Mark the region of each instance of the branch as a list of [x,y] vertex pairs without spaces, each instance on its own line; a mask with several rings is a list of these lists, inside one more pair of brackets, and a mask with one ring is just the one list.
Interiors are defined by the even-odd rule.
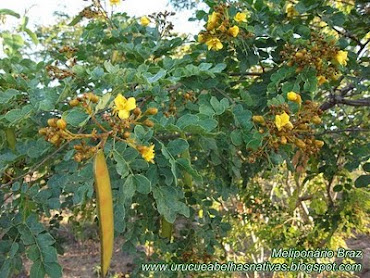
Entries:
[[363,45],[359,39],[357,38],[352,34],[347,31],[342,31],[338,29],[334,26],[331,27],[338,33],[346,37],[351,39],[357,43],[360,47],[363,47]]
[[370,132],[370,129],[360,128],[356,127],[352,127],[350,128],[344,129],[330,130],[326,130],[323,132],[316,134],[316,136],[320,136],[330,134],[336,134],[346,132]]
[[0,186],[0,189],[12,184],[13,184],[13,182],[21,179],[30,174],[31,174],[39,168],[49,160],[49,159],[54,158],[56,157],[54,156],[69,144],[69,142],[66,142],[63,144],[57,149],[52,153],[47,156],[37,164],[33,167],[30,168],[30,170],[23,174],[19,176],[14,178],[10,181]]
[[229,76],[260,76],[264,73],[254,72],[249,72],[239,73],[235,73],[231,72],[233,73],[229,73]]
[[[370,106],[370,98],[367,98],[355,100],[346,99],[341,95],[332,95],[330,100],[324,103],[320,106],[320,109],[323,111],[327,110],[333,107],[337,104],[341,104],[358,107],[365,107]],[[354,88],[349,88],[348,91],[343,93],[345,95]]]

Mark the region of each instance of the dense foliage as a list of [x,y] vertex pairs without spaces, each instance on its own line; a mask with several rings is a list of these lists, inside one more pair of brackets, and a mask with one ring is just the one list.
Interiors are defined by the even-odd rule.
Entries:
[[[115,237],[124,237],[123,251],[131,253],[135,259],[134,277],[147,276],[139,267],[142,262],[264,261],[272,248],[336,248],[346,246],[345,240],[355,233],[368,233],[369,194],[368,187],[370,177],[368,127],[369,109],[369,5],[364,1],[282,1],[278,0],[204,1],[210,10],[198,10],[194,19],[204,22],[203,30],[196,36],[179,36],[172,31],[171,14],[166,12],[136,19],[121,13],[107,14],[99,0],[95,0],[79,14],[61,18],[58,24],[32,31],[27,28],[27,18],[23,19],[18,30],[4,30],[0,32],[4,53],[0,59],[0,171],[1,175],[0,200],[0,277],[9,277],[20,272],[26,257],[33,262],[30,272],[31,277],[62,277],[62,267],[58,264],[57,253],[64,253],[58,238],[59,223],[65,218],[81,233],[85,222],[96,221],[93,164],[94,155],[102,148],[107,159],[113,193]],[[20,16],[9,10],[0,10],[0,17]],[[138,246],[147,246],[147,252],[139,251]],[[186,1],[178,1],[178,5],[187,5]]]

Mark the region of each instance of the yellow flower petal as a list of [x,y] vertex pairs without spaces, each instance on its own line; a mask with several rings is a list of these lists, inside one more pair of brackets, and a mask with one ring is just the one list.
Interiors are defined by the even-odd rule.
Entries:
[[120,4],[121,0],[109,0],[111,6],[112,5],[116,5]]
[[121,95],[123,94],[118,94],[116,98],[114,100],[115,105],[117,110],[121,110],[126,108],[125,107],[127,100],[124,96]]
[[150,21],[151,22],[149,18],[145,16],[144,16],[140,18],[140,24],[145,27],[149,25]]
[[234,37],[238,37],[237,36],[239,33],[239,27],[235,25],[236,26],[234,26],[230,28],[229,27],[228,34]]
[[288,100],[295,102],[299,104],[302,102],[301,97],[300,95],[292,91],[290,92],[288,92],[287,96]]
[[144,146],[142,148],[140,151],[143,158],[148,162],[154,163],[155,152],[154,151],[154,145],[152,145],[148,147]]
[[223,48],[223,44],[221,42],[218,38],[213,38],[209,39],[206,43],[207,47],[208,45],[208,50],[209,50],[213,49],[217,51],[218,50],[222,49]]
[[286,126],[290,129],[294,128],[293,127],[292,123],[290,121],[290,116],[285,112],[281,113],[283,114],[277,115],[275,117],[275,124],[279,131],[285,126]]
[[129,118],[130,114],[129,111],[125,110],[119,110],[118,113],[119,118],[121,119],[125,119]]
[[347,51],[343,51],[341,50],[337,52],[334,57],[335,62],[336,62],[341,65],[344,66],[348,65],[347,64],[348,57],[346,56],[348,56],[348,52]]
[[239,12],[235,15],[234,19],[235,21],[240,22],[245,22],[246,20],[247,14],[245,13]]
[[125,107],[125,110],[130,111],[136,108],[136,102],[135,98],[131,97],[127,100]]

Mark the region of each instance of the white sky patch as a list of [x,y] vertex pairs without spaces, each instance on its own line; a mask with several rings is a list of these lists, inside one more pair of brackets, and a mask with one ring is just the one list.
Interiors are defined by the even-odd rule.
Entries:
[[[53,12],[58,11],[67,14],[73,17],[79,13],[86,6],[90,5],[91,1],[75,0],[65,0],[61,1],[55,0],[18,0],[14,1],[4,0],[0,0],[0,9],[10,9],[18,13],[22,16],[27,14],[30,20],[28,26],[32,29],[39,25],[51,25],[57,22]],[[120,5],[113,7],[114,11],[121,12],[126,12],[128,15],[138,17],[156,12],[166,11],[175,11],[168,3],[168,0],[124,0]],[[189,22],[188,18],[193,17],[194,11],[185,10],[177,12],[175,16],[170,19],[174,25],[174,31],[179,33],[196,34],[201,30],[202,25],[199,21]],[[1,22],[0,25],[0,29],[8,29],[17,25],[21,22],[8,16],[5,25],[1,27]],[[102,1],[107,10],[110,11],[112,7],[110,5],[108,0],[106,2]]]

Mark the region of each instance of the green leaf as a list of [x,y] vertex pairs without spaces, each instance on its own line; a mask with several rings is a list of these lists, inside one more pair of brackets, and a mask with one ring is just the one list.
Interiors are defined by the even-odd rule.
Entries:
[[52,278],[57,278],[62,277],[62,270],[61,266],[57,263],[55,262],[51,262],[53,263],[46,263],[44,264],[44,268],[47,274]]
[[17,13],[9,9],[0,9],[0,16],[3,15],[8,15],[18,18],[20,18],[20,15]]
[[30,271],[30,277],[35,278],[44,278],[46,274],[44,267],[41,261],[39,260],[38,260],[33,263],[33,264]]
[[355,187],[360,188],[364,187],[368,187],[370,183],[370,175],[362,175],[358,177],[355,182]]
[[26,105],[19,109],[14,109],[9,111],[5,114],[4,118],[8,121],[13,125],[26,118],[30,115],[33,109],[32,105]]
[[69,26],[73,26],[75,25],[83,19],[83,16],[79,14],[79,15],[74,18],[68,25]]
[[123,178],[125,178],[130,172],[130,168],[128,164],[120,154],[115,150],[113,152],[113,157],[116,162],[117,162],[116,167],[117,173]]
[[98,103],[95,108],[95,112],[99,112],[97,111],[104,109],[108,106],[111,96],[111,93],[107,93],[105,94],[101,97],[100,98]]
[[135,184],[133,175],[129,175],[124,183],[122,188],[120,188],[120,194],[124,201],[125,200],[131,200],[136,190],[136,184]]
[[34,44],[36,45],[40,42],[39,41],[36,34],[29,29],[27,28],[24,29],[24,30],[28,35],[31,39]]
[[146,77],[149,84],[150,83],[154,83],[163,78],[167,73],[167,71],[163,69],[161,69],[154,75],[150,75],[150,73],[147,73],[148,77]]
[[13,89],[9,89],[4,92],[0,92],[0,104],[6,104],[15,97],[19,95],[21,93],[17,90]]
[[196,181],[201,182],[202,180],[202,176],[193,168],[188,160],[184,158],[180,158],[176,160],[176,162],[180,167],[182,169],[191,175]]
[[366,162],[368,163],[365,163],[362,167],[365,172],[370,172],[370,162]]
[[243,143],[242,136],[240,130],[233,130],[230,135],[230,138],[232,142],[235,146],[239,146]]
[[170,142],[167,146],[168,151],[173,155],[171,156],[175,156],[182,153],[183,152],[190,147],[187,141],[183,139],[179,138],[180,139],[176,139]]
[[252,115],[252,114],[249,110],[245,110],[242,106],[242,105],[239,104],[235,106],[232,112],[233,112],[235,119],[236,125],[239,126],[240,126],[248,130],[250,130],[251,129],[253,125],[251,121]]
[[191,125],[195,125],[199,121],[199,117],[195,115],[190,114],[186,114],[179,118],[176,124],[176,125],[182,129],[183,129],[187,126]]
[[216,115],[220,115],[225,111],[225,107],[218,101],[216,97],[212,96],[210,102],[212,106],[216,113]]
[[76,127],[80,127],[84,125],[88,120],[90,118],[88,114],[87,114],[80,108],[75,108],[71,110],[69,110],[63,113],[62,118],[69,124]]
[[144,176],[140,174],[138,174],[133,176],[136,187],[136,190],[140,193],[144,194],[148,194],[150,193],[152,189],[151,188],[151,184],[149,180]]

